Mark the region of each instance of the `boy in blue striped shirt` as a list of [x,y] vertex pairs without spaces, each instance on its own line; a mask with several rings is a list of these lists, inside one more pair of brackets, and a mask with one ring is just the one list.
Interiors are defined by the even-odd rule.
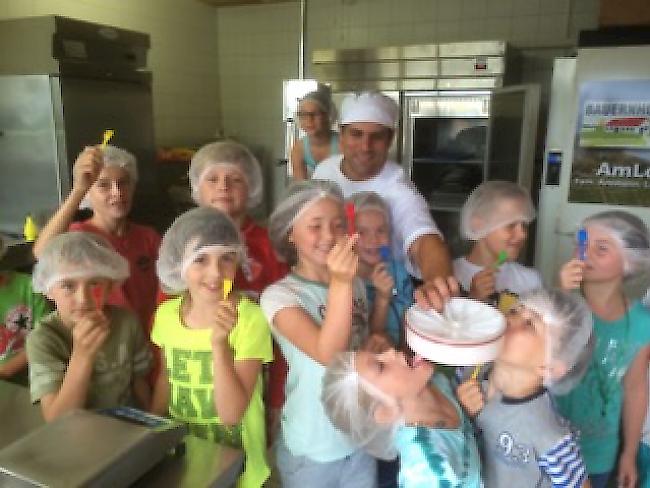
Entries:
[[502,349],[492,368],[487,380],[482,382],[470,379],[460,385],[457,392],[460,403],[474,420],[479,431],[479,444],[483,450],[483,474],[485,488],[497,488],[508,486],[523,488],[590,487],[585,466],[576,438],[567,422],[556,413],[550,393],[565,393],[575,386],[586,370],[593,348],[591,311],[580,297],[559,291],[537,290],[524,295],[507,316],[508,324]]

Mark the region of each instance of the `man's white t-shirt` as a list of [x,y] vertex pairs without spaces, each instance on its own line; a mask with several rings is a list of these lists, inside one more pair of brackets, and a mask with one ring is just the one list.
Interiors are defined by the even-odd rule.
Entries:
[[[525,293],[542,287],[542,283],[540,275],[537,270],[527,267],[515,262],[506,262],[499,266],[495,279],[495,290],[498,292],[507,291],[520,295]],[[453,266],[454,276],[465,291],[469,292],[473,276],[477,273],[481,271],[483,267],[470,262],[464,257],[454,259]]]
[[392,240],[393,253],[396,258],[403,260],[410,274],[419,278],[421,274],[408,257],[407,251],[416,239],[422,236],[432,234],[442,236],[430,213],[428,205],[424,198],[407,178],[402,167],[393,161],[388,160],[379,174],[366,180],[360,181],[353,181],[347,178],[341,171],[341,163],[344,156],[339,154],[331,156],[318,164],[312,178],[331,181],[337,183],[340,187],[346,199],[357,192],[372,191],[377,193],[386,200],[391,212]]

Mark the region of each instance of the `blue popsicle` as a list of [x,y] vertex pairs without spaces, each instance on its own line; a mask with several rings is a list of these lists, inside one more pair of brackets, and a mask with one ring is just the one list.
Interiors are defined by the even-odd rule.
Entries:
[[586,259],[586,255],[588,239],[588,234],[586,228],[580,228],[577,233],[577,241],[578,255],[579,259],[583,261]]

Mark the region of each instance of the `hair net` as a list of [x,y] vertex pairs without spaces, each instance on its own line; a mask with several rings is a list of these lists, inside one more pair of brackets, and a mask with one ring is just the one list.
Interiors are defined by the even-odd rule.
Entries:
[[199,204],[199,186],[208,169],[218,165],[229,165],[237,168],[246,178],[248,186],[248,196],[247,207],[252,208],[261,203],[263,195],[263,179],[260,165],[256,157],[243,145],[233,141],[223,141],[207,144],[200,148],[192,157],[189,170],[189,176],[193,199]]
[[352,195],[346,200],[353,203],[355,207],[355,212],[358,213],[367,210],[375,210],[384,214],[387,222],[390,224],[390,220],[391,216],[389,207],[385,200],[381,196],[375,192],[369,191],[362,191],[364,192],[359,192]]
[[357,122],[367,122],[376,123],[392,129],[394,129],[398,120],[399,108],[397,104],[394,100],[387,96],[378,92],[364,92],[350,95],[344,98],[341,108],[341,118],[340,125],[345,125]]
[[627,277],[646,271],[650,269],[650,238],[647,227],[641,219],[629,213],[615,210],[602,212],[589,217],[583,221],[583,227],[598,226],[614,237],[619,244],[623,254],[624,262],[624,272]]
[[279,256],[291,264],[295,263],[296,258],[295,247],[288,240],[288,234],[296,219],[308,208],[314,203],[324,198],[330,198],[343,203],[343,196],[339,187],[333,182],[322,180],[307,180],[294,183],[288,188],[282,201],[278,204],[270,217],[268,226],[270,238],[275,249]]
[[127,260],[115,251],[103,237],[87,232],[74,231],[61,234],[51,239],[45,246],[34,268],[33,275],[33,287],[35,291],[46,294],[54,284],[66,279],[85,278],[103,278],[118,282],[125,280],[129,275],[129,264]]
[[535,217],[535,211],[528,192],[523,188],[515,183],[504,181],[489,181],[483,183],[473,190],[464,204],[461,211],[461,233],[466,239],[474,241],[479,240],[495,230],[515,222],[531,222]]
[[300,98],[299,102],[306,101],[311,101],[318,104],[321,109],[327,114],[330,123],[332,123],[336,120],[337,112],[331,97],[331,89],[324,85],[320,85],[318,89],[308,93],[301,98]]
[[546,353],[549,363],[556,361],[561,363],[566,369],[566,373],[560,378],[545,378],[545,384],[554,394],[564,394],[571,390],[580,380],[584,374],[590,361],[595,344],[595,340],[592,333],[593,325],[592,313],[583,298],[579,295],[558,290],[547,290],[539,289],[526,294],[520,298],[520,304],[538,314],[546,326]]
[[244,257],[244,249],[239,231],[233,221],[225,214],[213,208],[202,207],[187,211],[176,219],[164,235],[161,243],[157,265],[157,273],[163,288],[168,293],[178,293],[187,289],[187,284],[185,278],[185,272],[189,266],[201,253],[221,253],[236,252],[242,262]]
[[394,430],[398,426],[398,422],[388,425],[378,423],[375,419],[375,410],[382,404],[392,405],[396,401],[359,375],[356,369],[355,362],[356,352],[344,352],[336,356],[327,367],[323,380],[322,394],[321,398],[324,409],[330,420],[336,428],[348,435],[354,444],[362,448],[375,457],[387,460],[395,459],[397,452],[393,438]]
[[[138,180],[138,176],[137,161],[134,155],[128,151],[118,147],[110,145],[106,145],[102,150],[103,154],[103,163],[104,167],[111,166],[122,168],[128,174],[133,189]],[[87,195],[86,195],[80,204],[79,207],[83,209],[88,209],[92,208],[90,201]]]

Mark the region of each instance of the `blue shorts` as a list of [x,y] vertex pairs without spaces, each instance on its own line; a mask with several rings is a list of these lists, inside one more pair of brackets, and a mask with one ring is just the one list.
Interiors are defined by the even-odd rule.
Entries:
[[281,487],[286,488],[375,488],[377,484],[377,468],[375,459],[361,450],[357,451],[342,459],[330,462],[317,462],[305,456],[294,456],[288,449],[280,436],[276,445],[276,462],[281,480]]

